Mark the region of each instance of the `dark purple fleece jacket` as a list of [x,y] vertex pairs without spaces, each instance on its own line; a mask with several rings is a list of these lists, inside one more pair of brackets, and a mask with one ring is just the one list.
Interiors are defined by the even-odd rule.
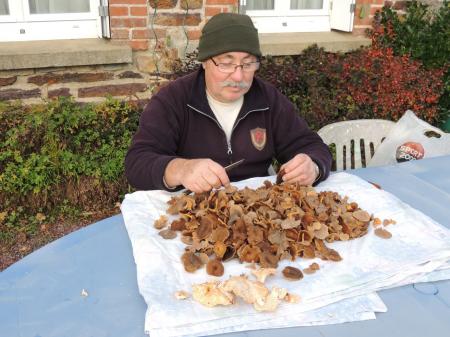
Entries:
[[[230,180],[235,181],[258,176],[266,176],[273,157],[281,163],[285,163],[299,153],[308,154],[318,165],[321,173],[320,182],[328,177],[332,159],[328,147],[315,132],[309,129],[305,121],[299,117],[293,104],[273,86],[267,82],[255,77],[251,87],[244,97],[244,102],[233,127],[230,144],[228,144],[224,132],[208,104],[206,95],[204,69],[199,70],[176,80],[161,89],[157,94],[153,96],[140,117],[139,127],[133,139],[125,160],[125,172],[129,182],[134,187],[141,190],[164,189],[163,177],[166,166],[173,158],[209,158],[224,166],[243,158],[245,162],[228,173]],[[258,150],[252,141],[251,131],[257,128],[264,129],[266,134],[266,140],[263,148]]]

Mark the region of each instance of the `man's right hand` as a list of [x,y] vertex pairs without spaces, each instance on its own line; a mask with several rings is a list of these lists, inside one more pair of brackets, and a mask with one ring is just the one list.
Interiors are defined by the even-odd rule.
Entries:
[[180,185],[182,185],[193,192],[198,193],[209,191],[213,188],[219,188],[222,186],[228,186],[230,182],[227,174],[224,168],[219,164],[210,159],[192,159],[190,160],[178,158],[169,162],[165,170],[164,179],[168,187],[174,187]]

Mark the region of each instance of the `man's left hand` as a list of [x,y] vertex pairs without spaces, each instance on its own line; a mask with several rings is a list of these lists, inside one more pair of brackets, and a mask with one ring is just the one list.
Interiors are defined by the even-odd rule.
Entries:
[[316,165],[308,155],[301,153],[303,154],[298,154],[280,167],[280,173],[283,169],[285,173],[282,177],[283,182],[298,182],[303,185],[312,185],[318,177],[318,173],[316,169]]

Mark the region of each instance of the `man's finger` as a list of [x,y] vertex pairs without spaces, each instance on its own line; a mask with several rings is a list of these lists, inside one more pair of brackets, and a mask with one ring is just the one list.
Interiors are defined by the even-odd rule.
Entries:
[[193,184],[189,187],[189,185],[184,187],[188,188],[187,189],[195,193],[199,193],[201,189],[198,185],[198,184],[195,183]]
[[212,187],[203,176],[202,176],[198,178],[198,182],[197,183],[201,191],[201,192],[205,192],[211,190]]
[[203,177],[209,185],[216,188],[221,186],[221,182],[219,178],[212,170],[209,170],[204,173]]
[[285,164],[285,169],[287,173],[293,170],[298,166],[303,164],[307,161],[309,157],[307,155],[303,154],[299,154],[286,163]]
[[221,165],[217,164],[212,166],[211,169],[220,181],[221,186],[228,186],[230,183],[229,178],[225,170]]
[[289,183],[297,182],[303,185],[309,185],[311,184],[311,180],[307,175],[303,174],[301,174],[287,181]]
[[283,181],[294,181],[295,178],[300,176],[300,175],[304,174],[304,166],[297,166],[291,171],[287,173],[283,176]]

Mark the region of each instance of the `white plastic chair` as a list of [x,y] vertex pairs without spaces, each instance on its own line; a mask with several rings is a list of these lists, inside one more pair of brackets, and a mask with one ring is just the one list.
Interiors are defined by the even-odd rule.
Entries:
[[373,156],[377,147],[382,141],[395,123],[389,120],[375,119],[361,119],[359,120],[354,120],[338,122],[327,125],[321,128],[318,133],[327,145],[334,144],[336,149],[336,171],[365,167]]

